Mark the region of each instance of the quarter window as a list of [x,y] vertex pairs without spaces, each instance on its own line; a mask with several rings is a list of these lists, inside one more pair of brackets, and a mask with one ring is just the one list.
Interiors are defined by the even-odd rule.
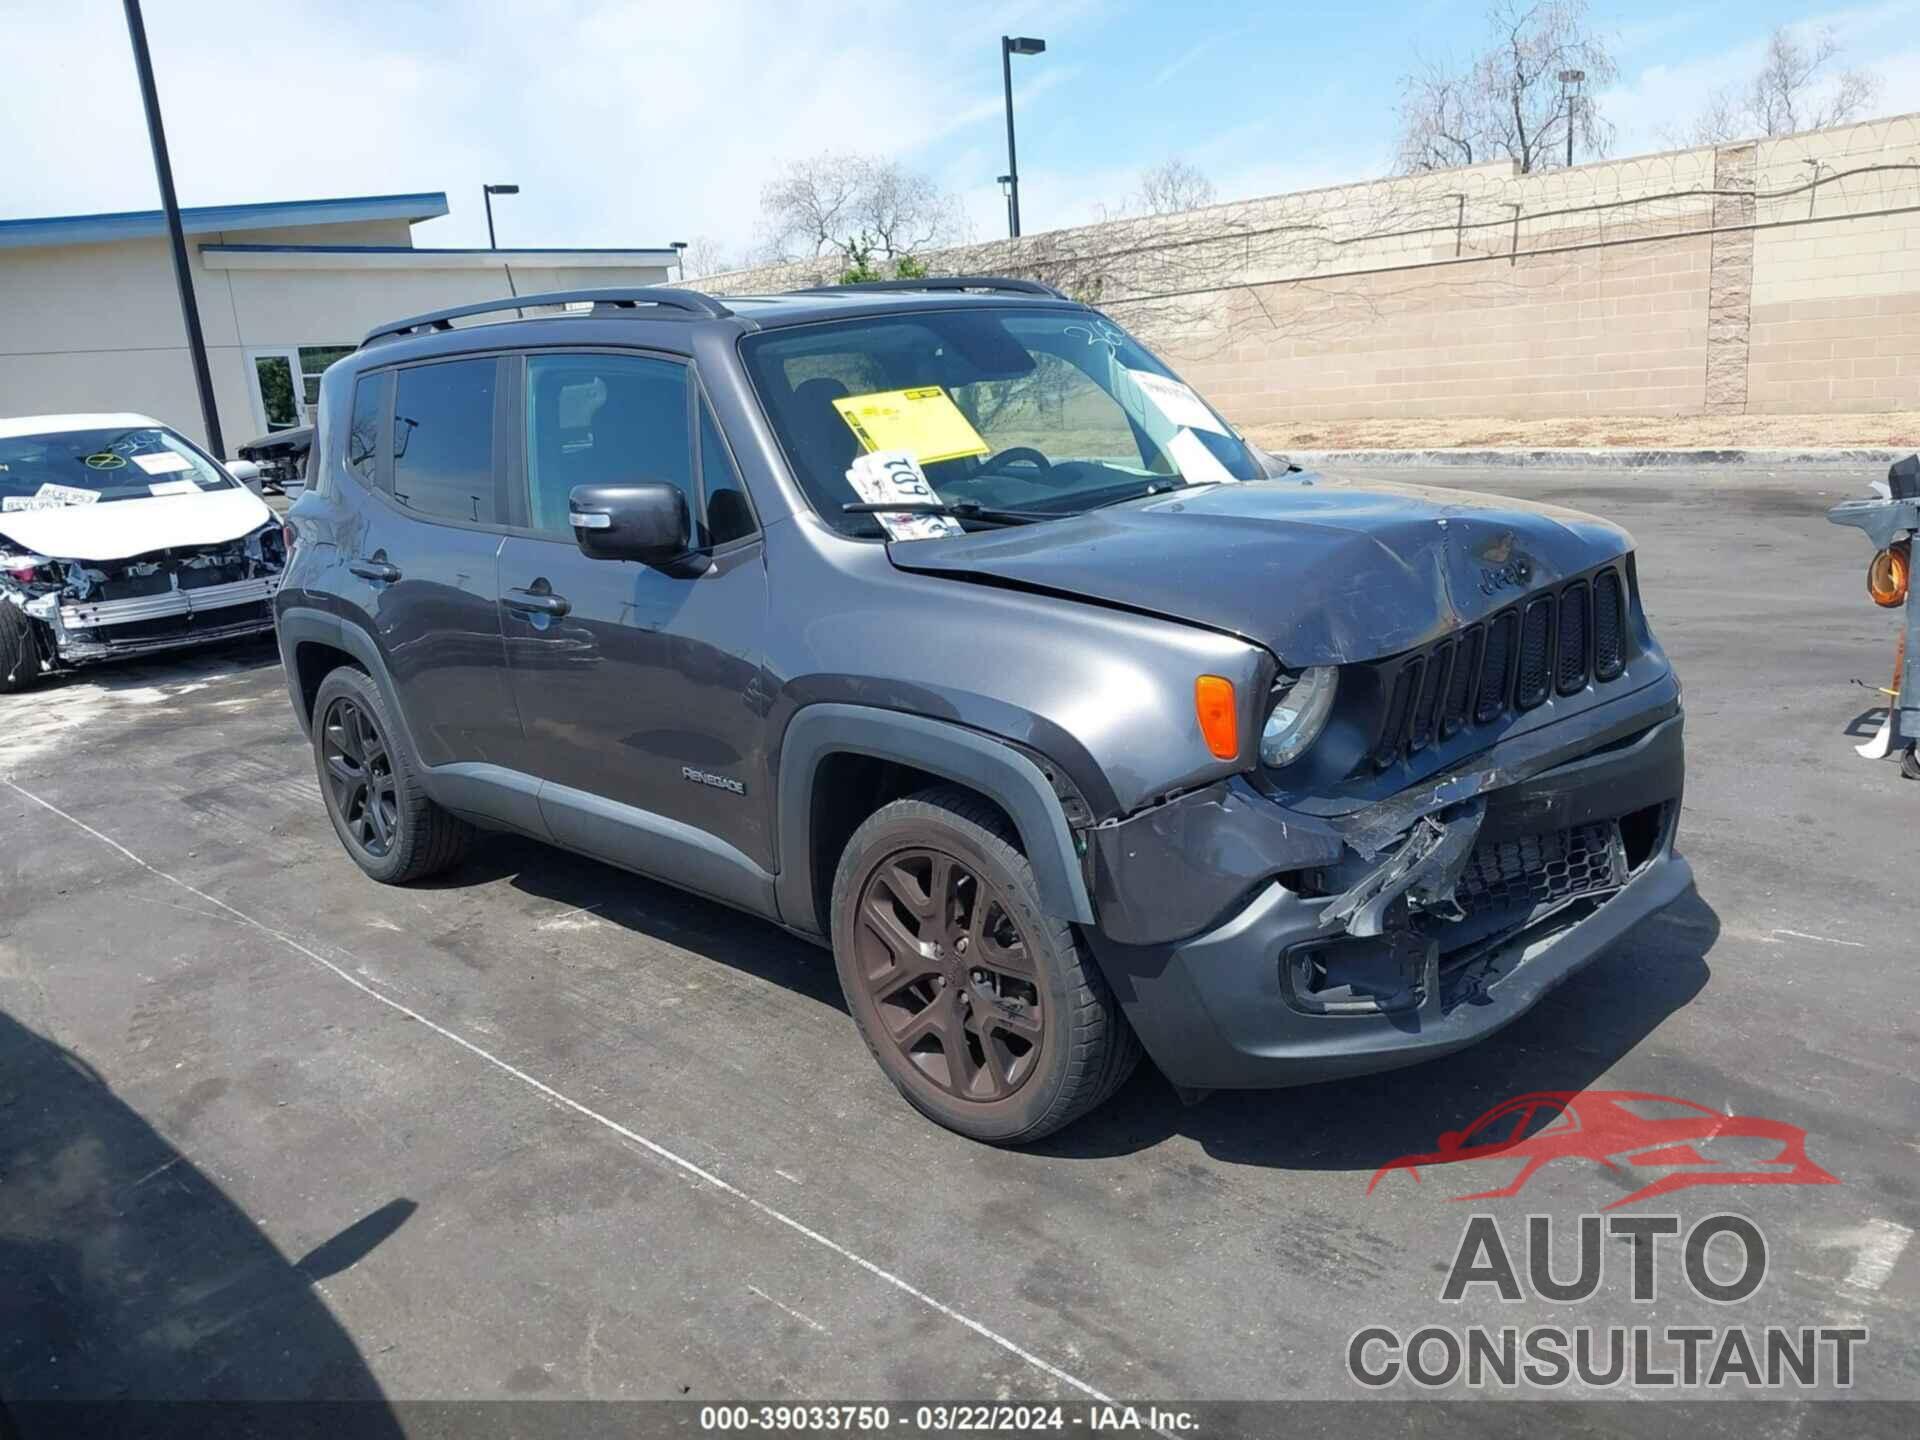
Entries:
[[699,527],[702,512],[695,489],[687,369],[679,363],[639,356],[588,354],[543,354],[530,357],[527,364],[527,460],[530,526],[539,533],[570,539],[569,496],[575,485],[666,483],[678,487],[687,498],[689,515]]
[[445,362],[402,369],[397,373],[392,440],[392,496],[398,504],[428,516],[491,525],[501,523],[493,459],[494,401],[498,362],[491,358]]
[[360,376],[355,383],[351,419],[346,440],[346,459],[348,468],[369,488],[385,488],[378,473],[378,452],[381,430],[385,417],[388,376],[383,373]]
[[718,546],[750,536],[756,529],[752,511],[711,408],[703,396],[700,406],[700,461],[705,510],[706,545]]

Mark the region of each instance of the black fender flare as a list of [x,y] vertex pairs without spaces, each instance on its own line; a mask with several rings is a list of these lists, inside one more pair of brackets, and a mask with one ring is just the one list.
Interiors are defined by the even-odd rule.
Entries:
[[359,626],[318,608],[291,605],[280,612],[275,626],[290,698],[303,732],[311,735],[311,717],[308,713],[296,661],[298,647],[304,643],[317,643],[351,655],[379,686],[389,714],[404,734],[410,753],[418,755],[404,709],[401,705],[386,662],[372,636]]
[[1017,828],[1047,912],[1089,926],[1096,920],[1073,837],[1062,806],[1046,776],[1030,759],[1002,741],[958,724],[873,707],[822,702],[800,709],[788,724],[779,749],[776,828],[781,859],[777,895],[782,918],[787,924],[828,934],[830,918],[817,915],[812,879],[812,801],[815,777],[822,761],[833,753],[853,753],[908,765],[973,788],[1002,806]]

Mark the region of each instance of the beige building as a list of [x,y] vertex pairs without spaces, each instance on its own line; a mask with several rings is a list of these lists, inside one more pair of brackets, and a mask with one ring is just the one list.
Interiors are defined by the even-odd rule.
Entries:
[[[673,248],[604,250],[544,249],[483,250],[415,248],[411,226],[449,213],[446,194],[439,192],[185,209],[181,214],[225,445],[230,452],[254,436],[308,422],[322,370],[376,325],[412,314],[519,293],[654,284],[669,280],[677,260]],[[0,416],[74,412],[140,412],[161,418],[197,440],[205,439],[162,213],[155,211],[0,221]]]

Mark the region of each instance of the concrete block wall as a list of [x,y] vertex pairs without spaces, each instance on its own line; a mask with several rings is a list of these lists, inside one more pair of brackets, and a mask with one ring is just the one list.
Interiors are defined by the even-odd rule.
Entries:
[[[1104,306],[1241,423],[1460,415],[1517,417],[1920,410],[1920,116],[1908,115],[1767,140],[1633,157],[1525,176],[1502,164],[1349,185],[958,248],[924,257],[935,273],[1031,274]],[[831,280],[832,263],[812,261],[703,279],[697,284],[737,293]]]

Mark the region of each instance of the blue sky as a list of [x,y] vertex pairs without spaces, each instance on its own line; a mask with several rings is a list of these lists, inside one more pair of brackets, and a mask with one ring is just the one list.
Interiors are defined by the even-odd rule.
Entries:
[[[1047,55],[1015,59],[1025,228],[1081,223],[1124,199],[1142,169],[1177,155],[1201,167],[1228,199],[1378,175],[1390,166],[1398,77],[1420,57],[1468,53],[1484,34],[1484,4],[1445,0],[1344,9],[1188,0],[995,0],[955,7],[910,0],[677,0],[570,0],[517,4],[502,0],[147,0],[148,20],[183,203],[204,204],[409,190],[448,190],[454,214],[415,231],[420,244],[484,244],[481,181],[518,181],[525,192],[498,207],[502,245],[655,245],[707,234],[732,251],[754,240],[760,186],[786,159],[833,147],[892,153],[962,197],[978,238],[1001,232],[1005,211],[993,179],[1004,167],[998,36],[1018,32],[1047,38]],[[16,57],[0,99],[0,216],[41,215],[157,204],[119,0],[0,0],[0,50]],[[1614,39],[1622,81],[1602,102],[1621,131],[1615,153],[1658,148],[1712,88],[1751,74],[1772,25],[1833,26],[1849,62],[1883,74],[1886,111],[1920,108],[1919,0],[1831,8],[1759,3],[1594,3],[1594,26]]]

